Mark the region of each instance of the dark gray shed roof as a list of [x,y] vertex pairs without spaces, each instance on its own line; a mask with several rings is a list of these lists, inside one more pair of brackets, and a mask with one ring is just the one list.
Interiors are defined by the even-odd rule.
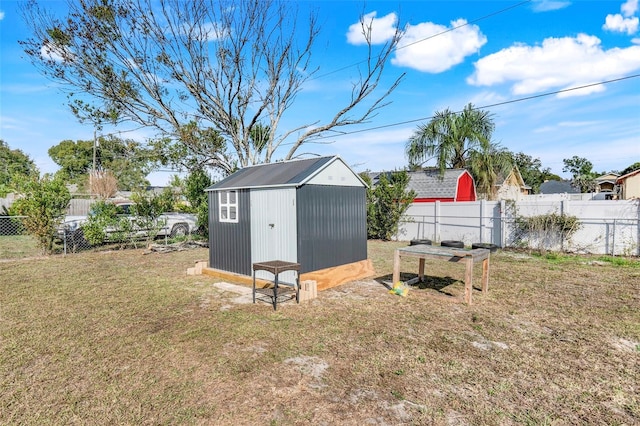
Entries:
[[416,194],[416,198],[455,198],[458,184],[458,178],[467,171],[464,169],[447,169],[441,178],[439,170],[428,170],[409,172],[409,178],[408,190],[413,190]]
[[280,162],[257,165],[244,168],[236,172],[219,182],[218,182],[207,189],[207,191],[271,187],[301,186],[318,172],[326,167],[335,161],[343,161],[337,156],[328,156],[309,159]]

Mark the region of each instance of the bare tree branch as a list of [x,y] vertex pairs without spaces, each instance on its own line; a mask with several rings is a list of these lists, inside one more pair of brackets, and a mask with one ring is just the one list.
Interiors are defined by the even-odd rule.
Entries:
[[[22,7],[23,14],[32,31],[32,37],[21,42],[32,63],[43,73],[66,89],[72,111],[82,121],[88,121],[99,127],[107,123],[133,122],[156,129],[159,138],[188,146],[187,155],[198,156],[197,161],[228,173],[236,167],[272,161],[278,152],[285,159],[293,159],[301,146],[336,128],[366,122],[388,103],[387,99],[400,82],[402,75],[380,94],[378,90],[386,64],[402,35],[400,30],[385,44],[374,52],[372,40],[373,22],[361,17],[361,26],[368,48],[366,65],[353,85],[350,99],[326,122],[319,117],[289,129],[280,129],[283,119],[291,114],[297,97],[306,83],[319,70],[311,62],[314,45],[320,32],[315,13],[311,13],[307,21],[300,20],[295,3],[282,0],[80,0],[70,2],[67,17],[57,18],[41,7],[37,0],[31,0]],[[201,135],[212,141],[211,131],[217,132],[224,141],[223,145],[194,140],[194,136]],[[193,125],[202,131],[195,133]]]

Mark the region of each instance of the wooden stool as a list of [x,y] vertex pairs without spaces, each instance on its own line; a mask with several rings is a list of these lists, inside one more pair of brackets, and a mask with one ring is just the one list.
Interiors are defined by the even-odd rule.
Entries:
[[[253,263],[253,303],[255,303],[256,297],[256,292],[266,295],[272,299],[272,303],[275,311],[277,308],[277,302],[279,297],[295,293],[296,301],[299,304],[299,293],[300,289],[299,280],[300,263],[289,262],[278,260],[271,261]],[[256,289],[256,271],[260,271],[260,270],[269,272],[274,275],[274,284],[273,288],[266,288]],[[296,271],[296,279],[293,285],[294,289],[280,289],[279,284],[279,273],[286,271]]]

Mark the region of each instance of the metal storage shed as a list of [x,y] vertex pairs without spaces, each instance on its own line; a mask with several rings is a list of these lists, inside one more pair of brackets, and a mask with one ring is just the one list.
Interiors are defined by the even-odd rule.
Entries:
[[[252,263],[279,260],[300,263],[302,280],[305,273],[367,260],[366,199],[366,184],[337,156],[332,156],[251,166],[240,170],[207,189],[209,205],[209,268],[246,276],[252,275]],[[293,272],[284,272],[281,278],[285,281],[293,280]],[[270,279],[267,273],[258,272],[258,278]]]

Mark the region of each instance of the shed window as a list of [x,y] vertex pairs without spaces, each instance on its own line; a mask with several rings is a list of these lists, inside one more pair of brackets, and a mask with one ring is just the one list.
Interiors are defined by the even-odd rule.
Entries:
[[219,222],[227,222],[238,223],[238,210],[237,191],[220,191],[219,194]]

